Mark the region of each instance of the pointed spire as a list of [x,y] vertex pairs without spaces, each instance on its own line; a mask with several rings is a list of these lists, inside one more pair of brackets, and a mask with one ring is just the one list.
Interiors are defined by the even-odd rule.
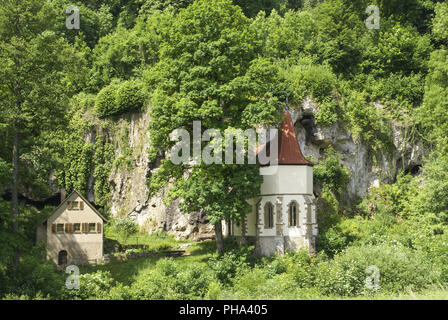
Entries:
[[[284,112],[284,119],[279,128],[278,133],[278,165],[302,165],[313,166],[314,164],[306,159],[303,155],[299,145],[295,131],[294,126],[290,112]],[[266,153],[269,157],[270,153],[270,142],[260,148],[257,152],[257,154],[266,148]]]
[[312,166],[313,164],[304,157],[299,145],[291,115],[289,112],[284,112],[284,120],[281,124],[279,130],[280,134],[279,141],[279,146],[278,161],[279,165],[308,165]]

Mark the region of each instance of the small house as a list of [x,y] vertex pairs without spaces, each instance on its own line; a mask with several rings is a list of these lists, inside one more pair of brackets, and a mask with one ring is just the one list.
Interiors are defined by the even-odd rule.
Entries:
[[51,260],[59,266],[68,265],[97,264],[103,260],[103,244],[104,236],[103,232],[105,219],[79,192],[75,190],[69,196],[62,200],[60,205],[52,212],[53,213],[38,225],[36,234],[37,242],[46,242],[47,259]]

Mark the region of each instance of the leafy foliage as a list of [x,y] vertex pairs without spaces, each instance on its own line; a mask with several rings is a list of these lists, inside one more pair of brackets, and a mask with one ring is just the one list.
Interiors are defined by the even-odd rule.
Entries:
[[[365,289],[365,267],[374,264],[381,270],[381,294],[396,293],[406,289],[421,290],[431,285],[448,281],[447,235],[448,147],[448,69],[448,6],[445,2],[429,0],[354,0],[255,1],[237,0],[158,0],[18,1],[5,0],[0,9],[0,101],[0,191],[7,196],[17,186],[19,192],[35,199],[46,199],[59,187],[94,193],[96,205],[106,212],[113,188],[109,180],[112,172],[120,163],[133,164],[128,158],[133,154],[127,138],[129,131],[123,130],[120,155],[113,140],[115,121],[150,106],[151,160],[161,159],[162,164],[148,180],[151,191],[156,192],[171,182],[174,187],[166,194],[167,202],[181,197],[182,212],[205,211],[213,224],[225,219],[239,220],[249,212],[248,199],[256,196],[262,181],[256,165],[217,165],[175,166],[163,157],[173,144],[168,135],[176,128],[190,129],[194,120],[202,120],[202,129],[246,129],[261,125],[275,125],[287,93],[294,110],[307,98],[317,104],[316,124],[323,127],[334,124],[349,130],[356,141],[364,143],[373,162],[395,148],[390,126],[404,125],[406,143],[413,144],[418,137],[430,151],[419,176],[399,174],[393,184],[381,183],[355,205],[348,206],[342,194],[351,176],[336,154],[329,150],[314,170],[319,198],[319,255],[313,258],[302,252],[269,259],[253,259],[250,247],[205,259],[211,267],[193,260],[188,267],[170,259],[162,259],[150,267],[144,277],[134,280],[135,270],[126,282],[117,281],[115,273],[106,270],[83,274],[81,291],[65,292],[62,277],[45,258],[42,248],[33,246],[35,224],[52,210],[48,207],[39,211],[23,203],[17,206],[20,215],[10,215],[12,202],[0,200],[0,241],[5,244],[0,249],[0,297],[30,299],[66,298],[83,299],[309,298],[375,294]],[[81,31],[67,30],[65,8],[75,3],[81,10]],[[373,3],[380,7],[381,25],[380,30],[367,30],[365,8]],[[129,220],[118,223],[116,232],[133,233],[137,228]],[[13,274],[15,249],[21,250],[20,264]],[[18,169],[18,179],[13,179],[13,168]],[[13,157],[14,144],[20,152]]]
[[142,89],[141,84],[135,81],[125,81],[120,83],[113,83],[103,88],[98,94],[95,101],[95,106],[98,116],[102,118],[109,116],[122,114],[126,112],[140,111],[144,105],[145,99]]

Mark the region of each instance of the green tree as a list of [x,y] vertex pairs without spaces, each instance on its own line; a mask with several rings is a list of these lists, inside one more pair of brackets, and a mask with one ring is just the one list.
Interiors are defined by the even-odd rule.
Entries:
[[[181,9],[171,25],[161,30],[163,40],[161,44],[160,62],[146,73],[149,86],[155,88],[152,96],[150,134],[153,149],[151,155],[155,157],[157,150],[168,150],[174,145],[169,136],[174,129],[183,128],[191,131],[194,120],[201,120],[203,129],[218,129],[223,136],[227,128],[244,129],[252,128],[256,124],[273,123],[277,120],[278,102],[277,69],[273,63],[265,59],[257,59],[258,46],[255,35],[250,28],[250,20],[244,16],[239,7],[232,5],[231,0],[217,0],[213,1],[199,0],[185,9]],[[172,178],[176,180],[168,198],[183,198],[181,208],[183,212],[192,212],[198,210],[204,210],[215,227],[218,251],[223,251],[221,220],[239,220],[251,210],[246,200],[257,195],[262,181],[256,165],[208,165],[202,164],[195,166],[181,165],[175,166],[169,161],[165,161],[150,182],[152,190],[156,190],[163,186],[163,182]]]
[[[0,89],[2,100],[0,107],[2,116],[0,125],[8,131],[11,141],[12,185],[12,204],[13,230],[16,235],[19,230],[19,214],[18,195],[20,184],[20,164],[26,151],[30,151],[43,136],[51,137],[48,133],[63,127],[64,107],[67,103],[67,96],[71,93],[70,84],[72,80],[65,71],[78,64],[77,59],[81,59],[62,37],[53,31],[56,13],[49,1],[29,0],[19,1],[5,0],[0,9],[0,63],[3,67],[0,72]],[[19,253],[17,249],[14,261],[14,268],[16,271],[19,261]]]
[[448,44],[448,4],[446,3],[438,3],[435,9],[436,14],[433,20],[433,34],[435,39],[445,44],[445,45]]

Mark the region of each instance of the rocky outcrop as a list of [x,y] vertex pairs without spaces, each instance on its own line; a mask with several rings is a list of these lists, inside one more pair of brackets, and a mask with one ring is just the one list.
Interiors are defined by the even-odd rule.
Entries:
[[[213,228],[208,222],[206,214],[199,212],[188,215],[180,213],[178,201],[166,205],[162,200],[168,187],[158,195],[150,198],[147,182],[159,165],[158,161],[150,163],[148,155],[149,143],[148,128],[151,116],[147,112],[122,116],[118,121],[114,120],[108,130],[108,139],[114,145],[116,158],[121,157],[125,154],[124,165],[114,166],[108,180],[111,187],[110,209],[113,216],[128,216],[134,218],[148,233],[166,231],[181,239],[200,239],[214,234]],[[354,139],[349,130],[339,123],[324,127],[316,123],[315,118],[319,110],[318,105],[307,97],[297,111],[291,112],[299,144],[305,156],[316,163],[323,159],[325,149],[332,147],[340,156],[343,164],[350,170],[350,181],[343,197],[348,205],[359,196],[363,197],[371,187],[383,182],[390,183],[395,181],[399,168],[417,175],[424,156],[428,152],[420,142],[409,143],[408,130],[402,123],[389,123],[393,144],[393,148],[387,152],[381,152],[375,157],[364,144]],[[88,200],[94,201],[94,180],[92,167],[92,175],[89,181]],[[98,127],[85,138],[91,143],[95,143]],[[53,187],[55,195],[58,190]]]
[[[134,114],[128,119],[122,119],[117,125],[116,132],[128,132],[127,141],[132,152],[130,156],[131,166],[117,167],[112,170],[109,180],[113,188],[111,199],[111,213],[115,216],[129,216],[135,220],[149,233],[166,231],[174,235],[178,239],[196,239],[201,235],[214,233],[213,229],[203,213],[183,214],[179,211],[178,201],[167,205],[162,201],[166,189],[154,197],[150,197],[147,182],[159,165],[159,162],[150,163],[148,155],[149,145],[148,127],[150,119],[149,112],[140,114]],[[116,151],[117,155],[121,153],[122,146],[119,145]],[[115,136],[114,140],[122,140]]]
[[[324,127],[316,123],[315,118],[318,111],[318,105],[307,97],[298,111],[293,112],[293,119],[299,144],[305,156],[317,162],[322,159],[325,149],[331,147],[341,156],[342,164],[350,170],[350,181],[344,196],[348,203],[359,196],[364,196],[370,187],[379,185],[380,181],[388,183],[393,182],[400,167],[416,174],[426,152],[421,143],[413,144],[406,143],[407,139],[405,132],[406,128],[399,123],[390,123],[394,146],[392,151],[380,154],[376,162],[366,146],[360,142],[355,140],[349,130],[345,128],[339,123]],[[158,163],[150,163],[148,156],[149,143],[148,128],[150,117],[148,113],[131,115],[119,121],[115,132],[127,132],[128,144],[133,153],[130,157],[131,165],[127,167],[114,168],[109,179],[113,188],[111,199],[111,214],[122,216],[130,216],[149,232],[167,231],[179,239],[197,239],[214,233],[213,228],[208,222],[206,215],[200,212],[186,215],[179,212],[178,200],[168,205],[162,201],[166,189],[156,196],[150,198],[147,184],[147,180],[158,167]],[[121,153],[121,146],[118,142],[117,156]],[[117,136],[111,138],[117,141],[123,140]]]
[[[303,103],[300,109],[292,114],[299,143],[305,156],[318,161],[322,159],[325,149],[332,147],[341,157],[342,164],[350,170],[350,181],[343,199],[353,200],[358,196],[363,197],[372,186],[378,186],[380,182],[391,183],[395,181],[399,169],[403,169],[416,175],[423,162],[423,157],[427,152],[420,141],[409,143],[406,131],[410,131],[404,125],[396,122],[390,123],[390,129],[393,140],[393,149],[375,154],[376,162],[374,156],[364,144],[355,140],[349,130],[343,127],[338,123],[323,127],[315,122],[315,116],[318,112],[318,105],[307,97]],[[382,106],[377,104],[378,109]]]

